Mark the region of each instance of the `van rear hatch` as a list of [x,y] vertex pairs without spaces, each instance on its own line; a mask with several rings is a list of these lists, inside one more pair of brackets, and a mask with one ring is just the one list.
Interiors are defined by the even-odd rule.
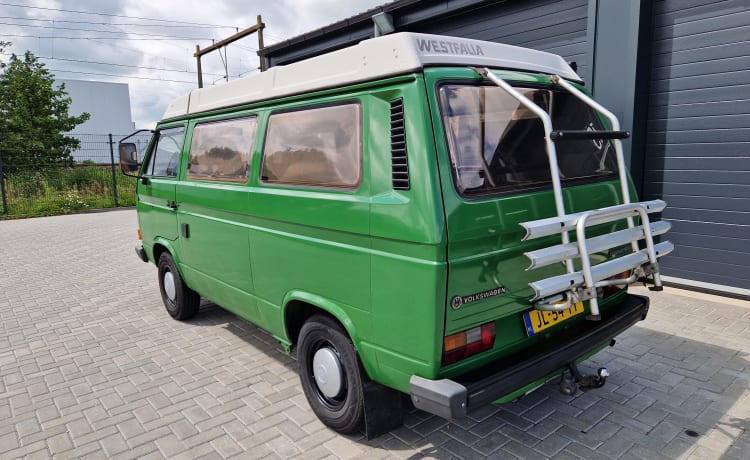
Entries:
[[[521,223],[557,216],[550,164],[545,142],[545,127],[537,115],[502,88],[486,80],[446,80],[436,84],[436,102],[450,162],[451,184],[443,184],[448,226],[448,254],[449,268],[443,360],[444,376],[458,375],[489,362],[530,347],[584,321],[589,302],[575,302],[565,311],[538,313],[532,306],[533,290],[529,283],[566,273],[566,263],[562,262],[527,271],[530,263],[524,253],[560,243],[560,234],[526,241]],[[614,145],[609,139],[584,139],[556,144],[562,200],[566,214],[610,207],[624,202]],[[502,72],[507,79],[516,81],[514,88],[548,114],[556,130],[582,132],[602,131],[609,129],[593,110],[572,94],[552,84],[546,76]],[[624,218],[589,228],[587,238],[627,228]],[[603,309],[624,299],[618,287],[612,287],[601,302]],[[591,263],[596,264],[615,256],[621,249],[616,247],[590,255]],[[614,275],[628,277],[629,272]]]

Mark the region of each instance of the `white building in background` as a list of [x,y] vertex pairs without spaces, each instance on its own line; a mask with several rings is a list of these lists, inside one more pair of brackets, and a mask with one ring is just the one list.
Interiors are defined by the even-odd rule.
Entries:
[[[89,160],[99,164],[109,163],[111,159],[109,140],[109,134],[113,135],[114,142],[118,142],[120,138],[134,131],[136,126],[132,119],[129,89],[128,84],[121,83],[62,79],[57,79],[56,84],[65,84],[65,90],[72,100],[69,110],[70,115],[78,116],[85,111],[91,115],[89,120],[77,126],[68,134],[79,139],[81,143],[81,148],[73,153],[73,157],[77,161]],[[117,156],[117,145],[114,145],[114,152]]]
[[129,89],[128,84],[120,83],[61,79],[57,79],[56,83],[65,85],[65,89],[72,101],[69,110],[69,114],[77,116],[86,111],[92,116],[89,120],[74,129],[70,134],[128,134],[136,128],[132,120]]

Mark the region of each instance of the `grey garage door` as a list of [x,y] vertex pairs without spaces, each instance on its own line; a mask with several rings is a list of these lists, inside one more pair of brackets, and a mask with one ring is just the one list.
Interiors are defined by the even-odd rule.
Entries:
[[410,27],[411,31],[457,36],[509,44],[546,51],[560,55],[569,61],[575,61],[578,65],[578,73],[588,82],[590,73],[589,64],[586,54],[587,50],[586,39],[588,7],[588,0],[530,0],[486,4],[457,15],[441,16],[429,21]]
[[670,206],[663,216],[674,224],[670,239],[676,244],[676,252],[663,260],[663,273],[669,277],[750,290],[750,0],[667,0],[654,3],[653,46],[644,186],[646,198],[664,198]]

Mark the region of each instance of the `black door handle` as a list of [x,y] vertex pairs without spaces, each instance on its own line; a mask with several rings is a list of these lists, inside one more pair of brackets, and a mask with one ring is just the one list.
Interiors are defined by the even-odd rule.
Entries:
[[171,208],[171,209],[175,210],[179,207],[178,206],[177,202],[173,200],[169,200],[167,203],[167,207]]

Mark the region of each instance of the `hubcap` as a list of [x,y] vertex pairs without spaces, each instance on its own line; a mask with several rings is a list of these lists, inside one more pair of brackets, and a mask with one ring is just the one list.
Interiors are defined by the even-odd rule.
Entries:
[[338,357],[332,348],[326,347],[316,351],[313,358],[313,372],[316,383],[322,394],[328,398],[334,398],[340,395],[343,387],[343,373],[340,361]]
[[176,298],[176,290],[174,276],[171,272],[172,271],[168,271],[164,273],[163,280],[163,284],[165,293],[170,300],[174,301]]

